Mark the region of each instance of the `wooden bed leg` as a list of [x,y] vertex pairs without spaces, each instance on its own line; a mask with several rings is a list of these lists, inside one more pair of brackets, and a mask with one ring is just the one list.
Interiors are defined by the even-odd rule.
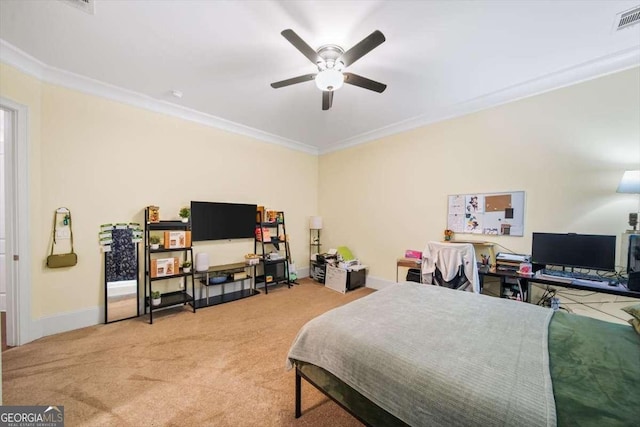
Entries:
[[301,376],[297,366],[296,368],[295,385],[295,418],[299,418],[301,415]]

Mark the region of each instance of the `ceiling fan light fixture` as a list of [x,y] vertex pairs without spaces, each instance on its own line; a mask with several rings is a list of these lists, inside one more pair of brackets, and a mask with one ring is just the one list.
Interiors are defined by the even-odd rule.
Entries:
[[354,86],[381,93],[386,89],[387,85],[350,72],[342,72],[347,68],[386,40],[384,36],[380,31],[376,30],[346,51],[341,47],[333,44],[320,46],[316,51],[312,48],[291,29],[285,29],[280,34],[288,41],[301,53],[319,69],[317,73],[303,75],[271,83],[271,87],[275,89],[309,81],[315,80],[316,85],[322,92],[322,111],[331,109],[333,98],[333,92],[341,88],[345,83]]
[[316,86],[323,91],[333,91],[337,90],[343,86],[344,82],[344,76],[341,72],[334,69],[327,69],[318,73],[315,79]]

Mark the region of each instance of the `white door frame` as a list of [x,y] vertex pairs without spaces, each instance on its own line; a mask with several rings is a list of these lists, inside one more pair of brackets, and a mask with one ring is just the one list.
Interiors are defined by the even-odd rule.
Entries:
[[28,119],[28,107],[0,96],[0,107],[10,112],[11,121],[9,125],[9,130],[12,134],[5,144],[5,159],[6,235],[7,323],[6,327],[7,335],[7,344],[11,346],[21,345],[32,340],[31,333],[31,288],[29,230],[28,224],[29,218]]

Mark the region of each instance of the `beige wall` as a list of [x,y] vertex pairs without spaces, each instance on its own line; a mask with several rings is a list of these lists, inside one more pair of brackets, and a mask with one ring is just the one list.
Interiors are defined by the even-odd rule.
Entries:
[[[0,95],[29,107],[30,139],[29,164],[30,220],[32,268],[32,315],[34,319],[103,306],[103,257],[98,248],[99,224],[118,222],[143,222],[143,207],[152,204],[159,205],[162,219],[176,219],[179,208],[191,200],[254,203],[285,211],[294,261],[308,258],[308,217],[317,213],[318,159],[314,156],[198,124],[129,106],[38,81],[2,64],[0,71]],[[55,270],[47,269],[44,264],[49,248],[53,211],[62,205],[72,210],[75,248],[80,260],[75,268]],[[241,261],[245,253],[253,252],[253,240],[197,244],[194,252],[209,252],[212,265]]]
[[[421,249],[428,240],[440,239],[446,224],[446,203],[448,194],[525,190],[525,237],[492,237],[493,241],[516,252],[529,252],[532,231],[620,234],[625,229],[628,212],[638,209],[638,196],[615,194],[615,189],[624,169],[640,169],[640,68],[627,71],[351,148],[317,157],[231,133],[44,83],[5,65],[0,65],[0,95],[29,107],[29,185],[32,276],[32,318],[38,319],[100,307],[103,303],[103,259],[97,244],[98,225],[109,222],[142,222],[144,205],[159,204],[163,218],[176,218],[178,209],[192,200],[256,203],[286,211],[293,257],[301,269],[308,265],[308,216],[319,213],[324,217],[323,248],[346,244],[369,267],[371,279],[395,280],[395,261],[407,248]],[[75,241],[80,263],[70,270],[48,270],[44,265],[50,239],[52,211],[62,205],[73,211]],[[199,244],[195,250],[210,252],[212,263],[234,262],[253,249],[251,241]]]
[[[531,233],[535,231],[620,234],[627,228],[628,212],[638,210],[639,200],[637,195],[616,194],[615,189],[625,169],[640,169],[640,68],[630,70],[382,139],[377,141],[321,156],[320,161],[319,200],[320,212],[324,218],[323,241],[328,246],[346,245],[369,267],[370,278],[395,280],[395,260],[403,255],[405,249],[423,249],[427,240],[441,240],[446,225],[447,195],[480,192],[525,191],[525,237],[491,236],[486,238],[518,253],[530,253]],[[484,237],[461,234],[457,238],[468,239]]]

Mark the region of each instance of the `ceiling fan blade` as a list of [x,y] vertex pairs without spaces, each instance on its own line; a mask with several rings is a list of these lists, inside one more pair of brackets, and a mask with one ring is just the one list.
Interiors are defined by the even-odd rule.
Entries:
[[371,90],[376,92],[381,93],[386,89],[387,85],[372,80],[353,73],[344,73],[344,82],[349,84]]
[[314,50],[291,29],[286,29],[281,32],[282,36],[284,37],[306,57],[315,65],[320,59],[316,51]]
[[333,91],[323,91],[322,104],[322,110],[328,110],[330,109],[332,105],[333,95]]
[[343,62],[346,67],[352,64],[369,52],[381,44],[386,40],[382,32],[376,30],[357,44],[343,54],[338,60]]
[[315,74],[309,74],[296,77],[276,82],[270,84],[274,88],[279,88],[295,84],[313,80],[315,77],[317,73],[313,73]]

